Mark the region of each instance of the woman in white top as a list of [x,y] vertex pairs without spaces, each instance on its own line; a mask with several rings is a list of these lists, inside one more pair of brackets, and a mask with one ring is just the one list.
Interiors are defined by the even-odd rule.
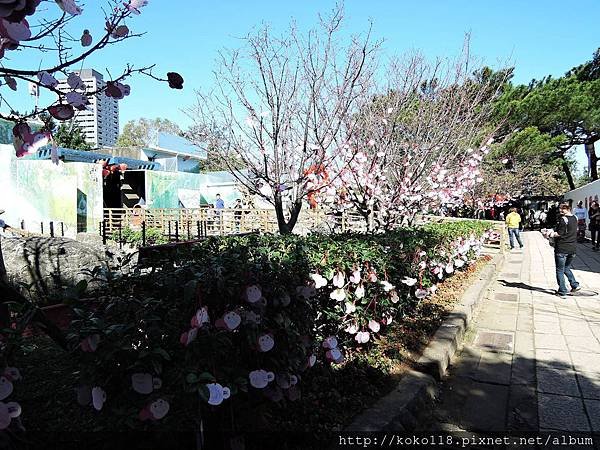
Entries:
[[573,209],[573,214],[577,219],[578,226],[577,229],[577,238],[578,242],[585,242],[585,234],[588,217],[588,211],[583,206],[583,200],[577,203],[577,207]]

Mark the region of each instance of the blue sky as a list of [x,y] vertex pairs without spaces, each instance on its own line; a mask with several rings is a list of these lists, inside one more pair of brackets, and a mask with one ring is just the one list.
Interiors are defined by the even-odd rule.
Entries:
[[[375,36],[384,39],[384,54],[396,54],[418,48],[431,57],[458,53],[466,31],[471,33],[473,53],[492,65],[508,60],[515,65],[515,81],[524,82],[550,74],[560,76],[571,67],[589,59],[596,48],[600,46],[599,31],[600,3],[596,0],[581,0],[571,7],[565,7],[570,2],[541,0],[436,1],[348,0],[345,4],[348,32],[361,32],[367,28],[369,19],[373,20]],[[192,101],[194,87],[208,88],[212,84],[211,74],[217,52],[221,47],[236,47],[241,45],[236,38],[265,22],[282,29],[295,17],[301,28],[307,28],[316,22],[318,12],[328,11],[336,2],[330,1],[224,1],[200,2],[189,0],[174,3],[188,6],[180,9],[172,8],[173,1],[151,0],[142,15],[136,19],[136,28],[147,30],[148,34],[136,42],[131,41],[118,50],[121,55],[139,63],[157,63],[162,71],[173,69],[179,71],[186,80],[184,92],[176,92],[157,86],[150,80],[138,79],[133,85],[133,93],[121,106],[123,122],[141,115],[166,116],[184,124],[189,121],[178,109]]]
[[[419,49],[428,57],[454,55],[460,50],[465,32],[471,32],[472,52],[492,67],[507,61],[515,67],[515,82],[524,82],[550,74],[559,76],[572,67],[589,59],[600,43],[598,28],[600,13],[600,2],[596,0],[580,0],[575,4],[561,0],[423,0],[417,1],[395,0],[346,0],[346,31],[356,34],[367,29],[369,19],[373,20],[375,37],[384,39],[383,55],[399,54],[412,49]],[[129,40],[92,57],[84,65],[102,69],[108,68],[116,74],[127,61],[138,65],[157,63],[156,74],[163,74],[173,69],[185,77],[185,88],[181,91],[170,90],[167,86],[142,77],[132,80],[132,94],[120,103],[121,127],[126,121],[142,117],[165,117],[175,121],[185,128],[191,121],[180,109],[193,103],[195,88],[209,89],[212,83],[212,74],[218,50],[224,47],[239,47],[239,37],[266,22],[276,29],[283,29],[293,17],[303,30],[316,23],[318,13],[330,10],[336,2],[330,0],[278,1],[255,0],[185,1],[151,0],[140,16],[129,22],[131,30],[147,32],[143,37]],[[89,28],[93,35],[99,35],[103,26],[99,9],[104,2],[97,0],[88,0],[83,15],[74,22],[73,30]],[[16,103],[24,109],[23,98]]]

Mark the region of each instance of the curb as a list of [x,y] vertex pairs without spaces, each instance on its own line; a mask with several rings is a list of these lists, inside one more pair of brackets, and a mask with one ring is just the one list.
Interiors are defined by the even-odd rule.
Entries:
[[391,393],[380,399],[371,407],[355,418],[345,431],[373,432],[378,431],[410,431],[415,429],[423,412],[435,399],[438,389],[437,383],[445,374],[450,362],[464,338],[465,332],[472,321],[475,309],[483,298],[498,269],[504,261],[504,255],[499,253],[481,270],[478,280],[465,291],[460,302],[453,309],[442,323],[432,338],[416,365],[416,370],[409,370]]

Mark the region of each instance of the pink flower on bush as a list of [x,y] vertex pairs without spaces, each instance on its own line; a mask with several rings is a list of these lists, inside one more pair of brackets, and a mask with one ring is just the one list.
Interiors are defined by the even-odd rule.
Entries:
[[355,337],[356,343],[357,341],[360,345],[361,344],[368,342],[370,338],[370,333],[366,331],[360,331],[356,333]]
[[330,298],[339,302],[339,301],[343,301],[346,297],[346,293],[345,290],[339,288],[334,290],[330,293]]
[[376,321],[372,319],[372,320],[369,321],[368,325],[369,329],[373,332],[376,333],[380,331],[380,326],[379,322]]
[[96,351],[99,343],[100,341],[100,337],[98,334],[94,334],[87,337],[83,340],[80,343],[80,347],[82,351],[90,353]]
[[338,271],[333,277],[333,278],[332,282],[334,286],[338,288],[342,288],[345,284],[345,278],[344,274],[340,271]]
[[427,290],[421,289],[417,289],[415,293],[415,297],[418,299],[424,299],[428,294]]
[[318,289],[327,285],[327,279],[319,274],[311,274],[310,277],[313,281],[315,285],[315,288]]

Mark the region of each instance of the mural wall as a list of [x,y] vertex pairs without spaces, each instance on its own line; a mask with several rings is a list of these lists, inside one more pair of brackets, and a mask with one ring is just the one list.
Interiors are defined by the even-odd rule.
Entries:
[[43,222],[47,234],[50,220],[54,222],[58,233],[60,221],[64,224],[65,235],[73,237],[78,232],[95,232],[103,215],[102,181],[100,165],[84,163],[61,163],[54,165],[50,160],[17,160],[14,156],[14,148],[10,145],[0,145],[0,183],[3,187],[0,199],[0,209],[6,209],[5,220],[10,225],[18,227],[23,220],[27,230],[39,233]]
[[237,198],[241,198],[235,178],[229,172],[215,172],[207,174],[196,174],[176,172],[146,171],[146,202],[149,208],[176,208],[180,207],[193,208],[214,203],[218,192],[224,201],[227,208],[233,207]]

